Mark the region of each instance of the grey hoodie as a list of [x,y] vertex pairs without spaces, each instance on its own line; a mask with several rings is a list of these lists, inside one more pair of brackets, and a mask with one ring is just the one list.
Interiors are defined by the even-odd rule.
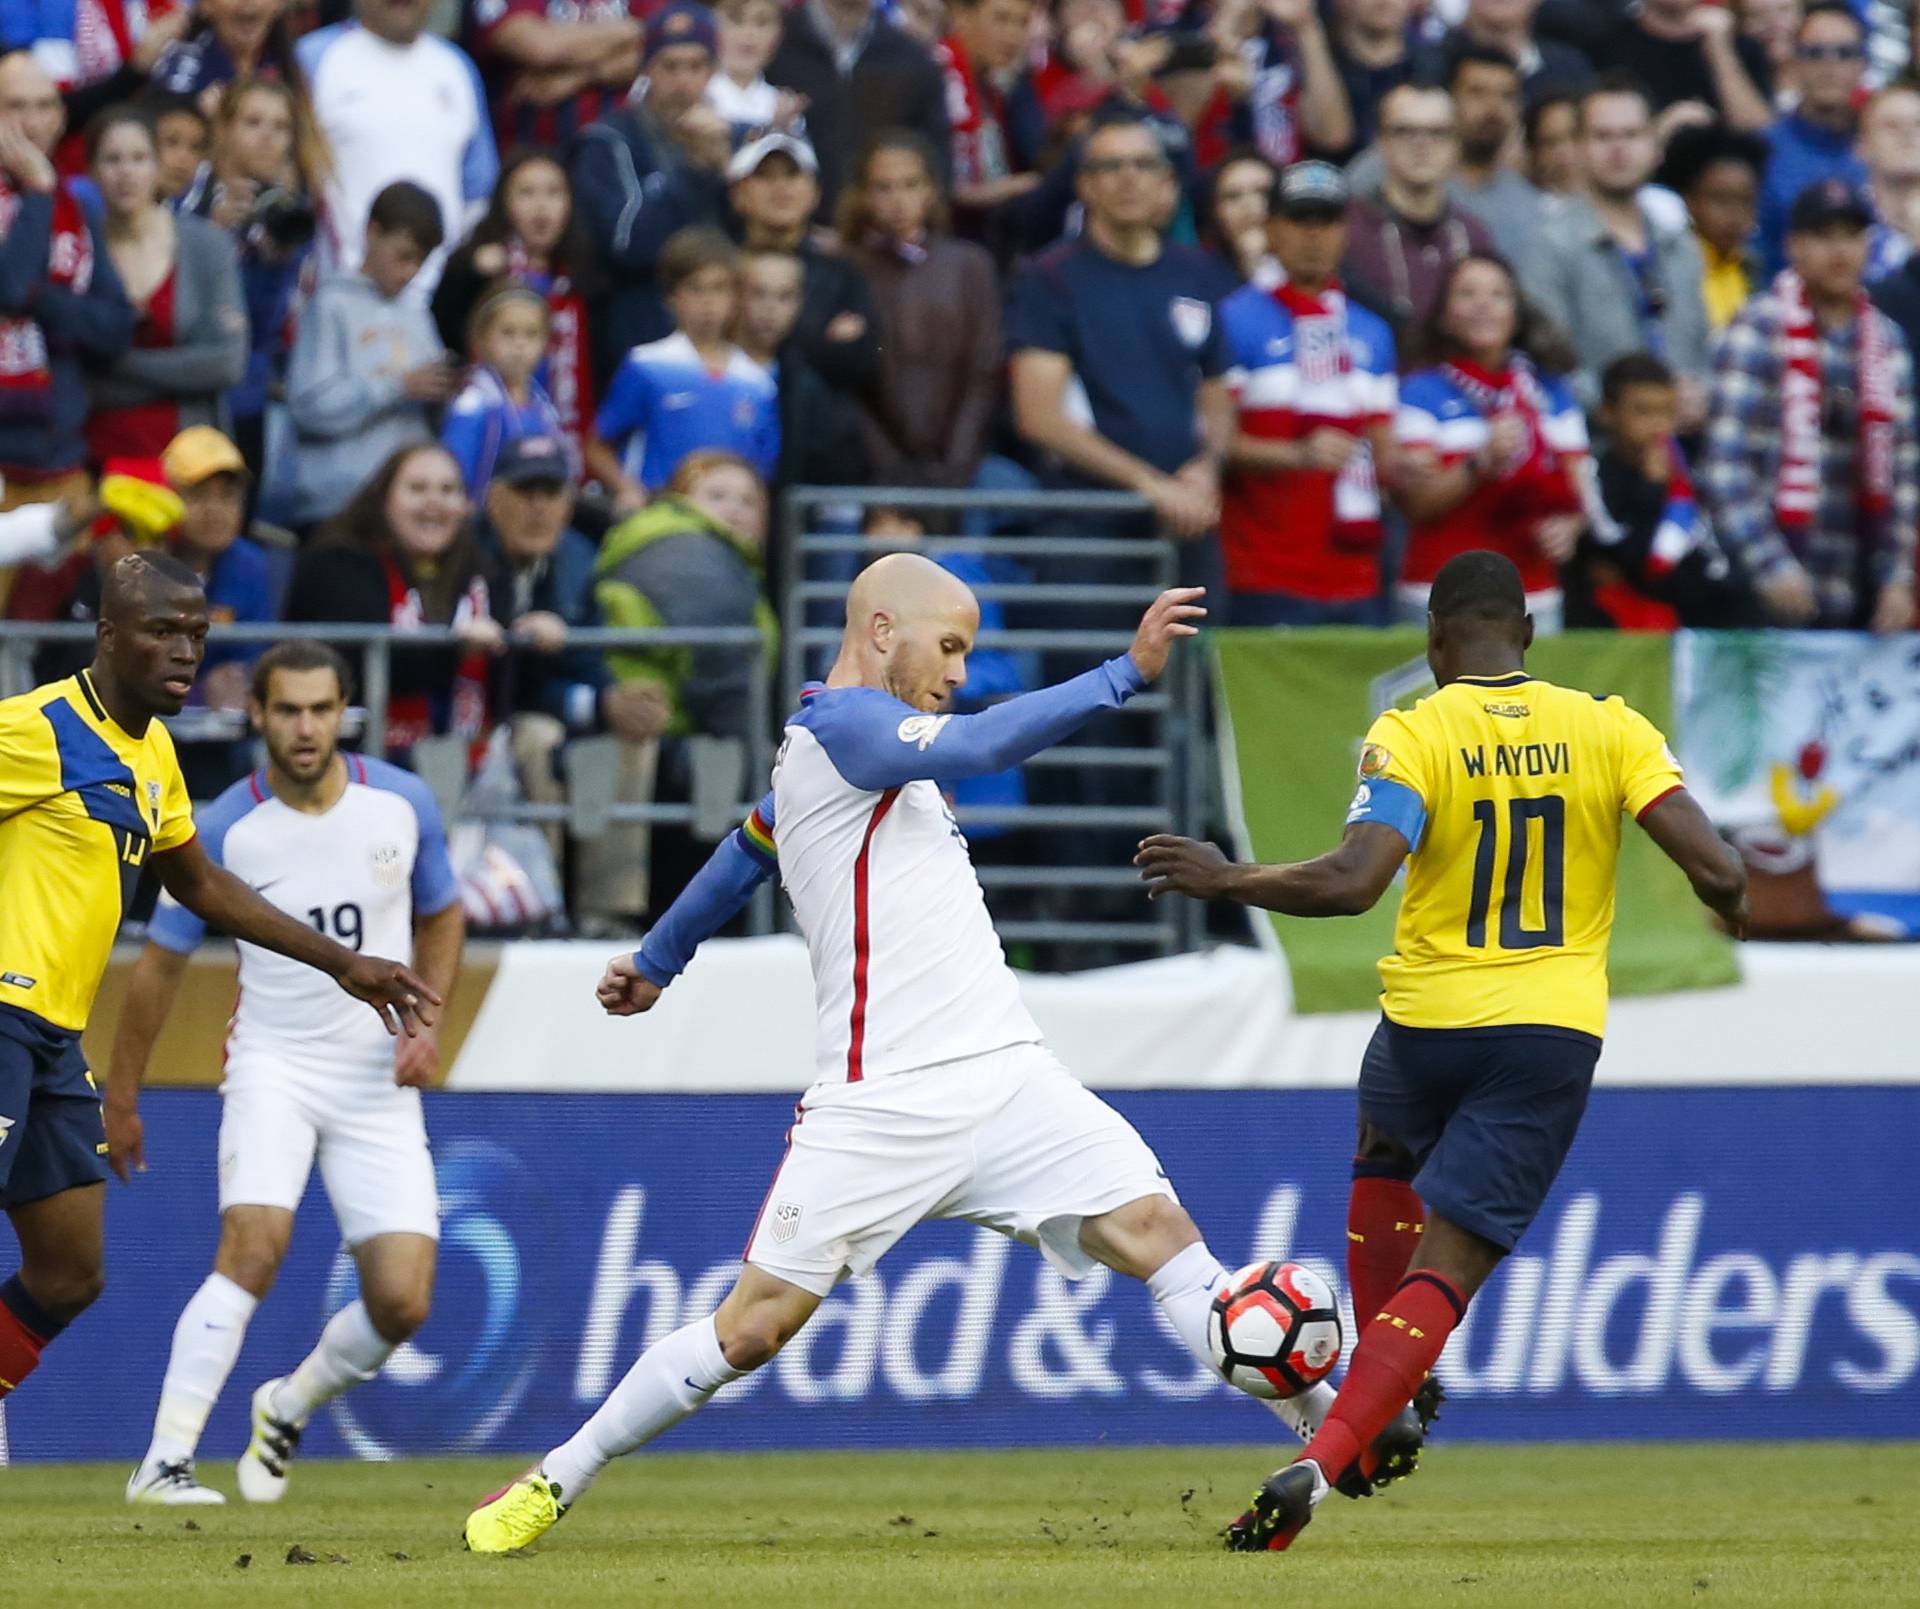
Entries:
[[408,399],[403,388],[404,375],[445,353],[428,307],[405,296],[388,301],[364,274],[341,274],[323,280],[301,318],[287,383],[287,407],[295,432],[291,521],[303,525],[335,515],[395,450],[435,438],[429,405]]

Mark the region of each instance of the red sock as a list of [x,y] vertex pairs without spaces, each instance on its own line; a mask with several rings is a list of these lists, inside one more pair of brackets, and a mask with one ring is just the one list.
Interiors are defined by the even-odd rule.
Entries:
[[1300,1456],[1316,1460],[1330,1480],[1346,1470],[1413,1398],[1464,1313],[1467,1304],[1451,1281],[1429,1269],[1408,1273],[1382,1310],[1365,1328],[1329,1416]]
[[37,1365],[44,1347],[61,1328],[27,1295],[17,1276],[0,1285],[0,1399],[19,1386]]
[[1385,1177],[1356,1176],[1353,1180],[1349,1203],[1347,1264],[1355,1323],[1360,1329],[1383,1307],[1405,1275],[1424,1228],[1424,1205],[1409,1183]]

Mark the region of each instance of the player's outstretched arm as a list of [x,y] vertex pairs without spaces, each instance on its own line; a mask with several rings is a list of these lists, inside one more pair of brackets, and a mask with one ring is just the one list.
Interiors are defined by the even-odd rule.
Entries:
[[1207,611],[1199,604],[1204,588],[1175,588],[1161,593],[1147,609],[1128,652],[1069,680],[1000,702],[973,715],[902,715],[899,701],[876,690],[831,706],[813,728],[839,773],[856,788],[876,792],[918,780],[951,781],[1006,770],[1061,742],[1100,710],[1116,709],[1162,674],[1176,640],[1196,635]]
[[350,994],[372,1006],[391,1033],[413,1034],[420,1025],[432,1025],[442,997],[404,965],[384,958],[359,955],[282,912],[210,858],[197,838],[151,859],[165,890],[202,920],[236,938],[255,943],[326,973]]
[[1225,899],[1298,917],[1356,916],[1372,908],[1388,887],[1411,847],[1399,829],[1375,821],[1349,825],[1340,844],[1332,851],[1305,862],[1280,865],[1232,863],[1215,846],[1166,834],[1143,839],[1135,859],[1152,900],[1174,892],[1198,899]]
[[138,1111],[139,1095],[154,1045],[173,1007],[190,955],[148,941],[134,963],[111,1051],[103,1108],[109,1164],[122,1183],[129,1183],[132,1172],[145,1172],[143,1124]]
[[1682,787],[1670,792],[1640,814],[1637,821],[1659,847],[1687,876],[1698,899],[1721,918],[1735,937],[1745,937],[1748,922],[1747,873],[1739,854],[1724,840],[1692,795]]
[[[423,915],[416,913],[413,923],[413,964],[418,973],[442,999],[451,999],[467,932],[463,905],[457,894],[446,906]],[[440,1069],[437,1027],[427,1024],[418,1033],[400,1038],[395,1057],[395,1084],[404,1087],[430,1087]]]

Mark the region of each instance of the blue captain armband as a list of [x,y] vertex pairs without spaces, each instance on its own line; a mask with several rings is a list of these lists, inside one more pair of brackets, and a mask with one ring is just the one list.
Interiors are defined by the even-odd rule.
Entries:
[[1418,849],[1427,817],[1423,800],[1413,789],[1399,782],[1378,778],[1361,782],[1347,813],[1346,825],[1350,826],[1364,822],[1374,822],[1397,829],[1406,840],[1410,850]]

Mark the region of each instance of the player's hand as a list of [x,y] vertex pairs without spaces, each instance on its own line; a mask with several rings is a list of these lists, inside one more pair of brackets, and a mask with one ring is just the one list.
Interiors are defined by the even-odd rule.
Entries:
[[336,979],[346,992],[373,1007],[390,1034],[412,1037],[435,1024],[442,998],[405,965],[376,956],[354,956],[348,967]]
[[1757,583],[1756,590],[1762,602],[1777,622],[1787,625],[1808,624],[1818,617],[1818,603],[1810,577],[1797,563],[1785,565]]
[[1216,899],[1226,892],[1234,866],[1216,846],[1182,837],[1160,834],[1143,839],[1133,860],[1147,886],[1150,901],[1173,892],[1204,900]]
[[1159,595],[1145,613],[1130,650],[1130,656],[1141,675],[1148,683],[1156,680],[1164,670],[1174,642],[1177,638],[1198,635],[1198,625],[1193,623],[1205,618],[1208,611],[1197,602],[1206,593],[1203,587],[1170,588]]
[[400,1087],[426,1088],[431,1086],[439,1070],[439,1051],[437,1030],[427,1028],[398,1040],[395,1053],[394,1084]]
[[1871,620],[1871,629],[1877,634],[1892,634],[1907,631],[1913,627],[1915,615],[1915,596],[1913,587],[1909,584],[1892,583],[1881,589]]
[[628,1016],[641,1014],[651,1009],[664,992],[662,987],[638,971],[631,954],[620,954],[609,962],[596,989],[596,995],[604,1011],[611,1016]]
[[146,1172],[143,1123],[135,1100],[116,1100],[110,1093],[102,1105],[109,1166],[124,1185],[130,1183],[132,1174]]

